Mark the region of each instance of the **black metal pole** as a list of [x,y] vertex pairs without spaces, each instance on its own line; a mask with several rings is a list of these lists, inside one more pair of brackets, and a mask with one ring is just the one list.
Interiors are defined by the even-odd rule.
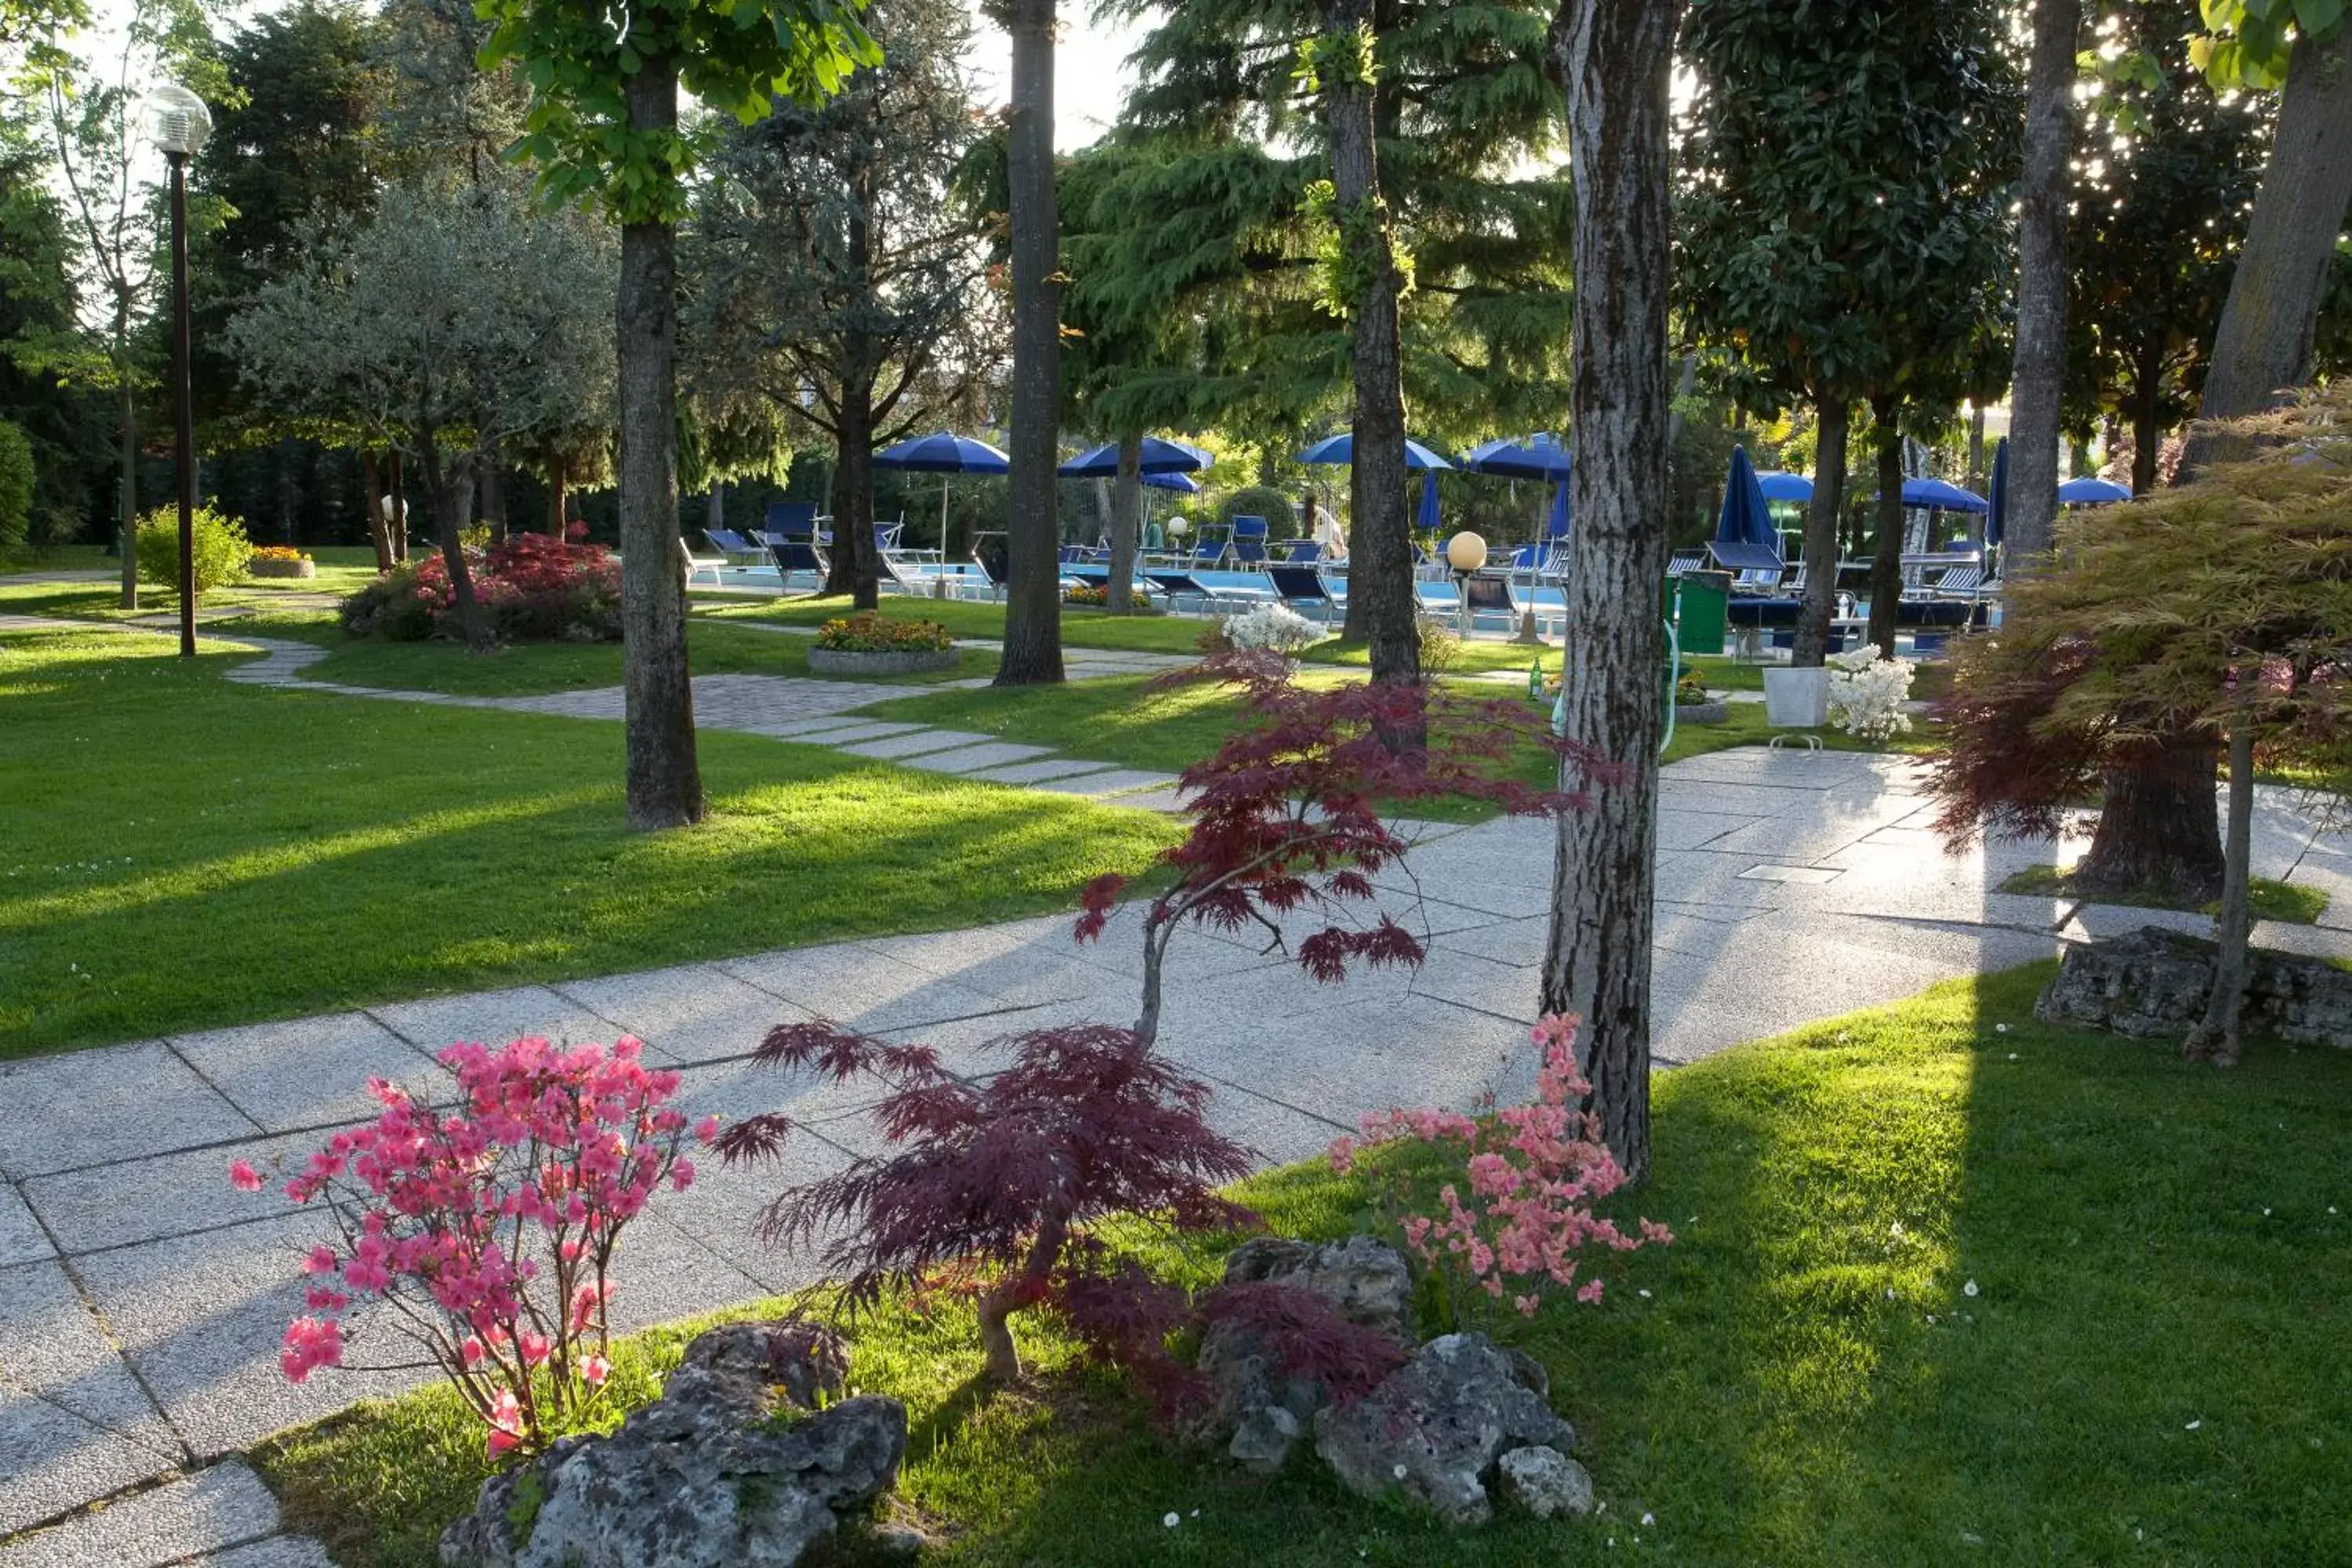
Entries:
[[181,656],[195,656],[194,547],[194,468],[190,376],[191,341],[184,192],[185,153],[168,153],[171,174],[171,232],[174,320],[173,342],[173,384],[175,405],[176,440],[175,445],[179,508],[179,578]]

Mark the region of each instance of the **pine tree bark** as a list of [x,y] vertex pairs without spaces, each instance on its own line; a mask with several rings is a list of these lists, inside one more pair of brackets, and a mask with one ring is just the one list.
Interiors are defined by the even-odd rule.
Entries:
[[1837,565],[1841,558],[1840,520],[1852,409],[1843,395],[1832,395],[1818,402],[1813,492],[1807,510],[1803,537],[1803,559],[1807,565],[1803,595],[1793,639],[1791,664],[1798,668],[1820,668],[1824,664],[1830,626],[1835,612]]
[[1885,658],[1894,658],[1902,588],[1901,563],[1906,515],[1901,496],[1904,476],[1899,401],[1889,396],[1873,399],[1874,423],[1873,437],[1878,482],[1867,637]]
[[1118,470],[1112,493],[1109,565],[1107,584],[1106,610],[1110,615],[1127,615],[1132,612],[1132,593],[1140,521],[1141,477],[1140,469],[1142,432],[1128,431],[1120,435]]
[[2076,885],[2085,889],[2121,893],[2157,889],[2184,900],[2203,901],[2218,893],[2224,868],[2214,791],[2216,752],[2209,746],[2152,746],[2121,760],[2104,775],[2104,803],[2091,845],[2074,873]]
[[[1343,635],[1366,640],[1372,679],[1398,685],[1421,679],[1412,544],[1406,502],[1406,419],[1402,391],[1399,302],[1402,282],[1380,185],[1376,147],[1374,86],[1370,80],[1353,80],[1335,59],[1324,67],[1323,95],[1332,167],[1334,203],[1348,273],[1358,281],[1351,302],[1353,394],[1349,599]],[[1326,6],[1326,37],[1337,41],[1372,23],[1370,0],[1329,0]]]
[[[675,358],[677,335],[675,229],[662,221],[623,225],[616,325],[620,423],[618,463],[625,677],[627,815],[633,826],[646,830],[698,823],[703,815],[687,643],[685,586],[677,566],[677,480]],[[628,120],[633,132],[674,132],[677,114],[677,76],[673,59],[649,56],[625,83]]]
[[2050,548],[2060,475],[2060,408],[2064,364],[2069,166],[2074,137],[2072,103],[2080,28],[2080,0],[2035,0],[2028,71],[2022,176],[2020,193],[2018,326],[2012,369],[2010,484],[2004,535],[2005,571],[2025,566]]
[[1679,5],[1673,0],[1563,0],[1552,24],[1551,48],[1566,93],[1575,190],[1572,418],[1578,438],[1563,690],[1568,738],[1622,772],[1600,789],[1593,808],[1559,820],[1553,905],[1544,967],[1542,1008],[1582,1018],[1577,1048],[1606,1142],[1633,1181],[1650,1170],[1649,1065],[1656,803],[1664,665],[1660,595],[1668,552],[1663,510],[1667,479],[1668,79]]
[[844,371],[836,433],[836,456],[829,494],[834,542],[825,593],[850,595],[856,609],[871,611],[878,606],[878,558],[874,541],[873,434],[872,410],[875,379],[871,367],[862,364]]
[[[2217,331],[2200,412],[2209,421],[2252,414],[2270,405],[2278,391],[2310,380],[2315,325],[2329,267],[2352,195],[2352,37],[2351,20],[2323,44],[2304,40],[2294,45],[2273,132],[2269,161]],[[2212,458],[2213,437],[2191,433],[2182,477]]]
[[1005,8],[1012,42],[1012,86],[1008,132],[1010,256],[1013,311],[1005,635],[996,684],[1002,687],[1062,681],[1056,469],[1061,394],[1057,273],[1057,227],[1053,148],[1055,0],[1010,0]]

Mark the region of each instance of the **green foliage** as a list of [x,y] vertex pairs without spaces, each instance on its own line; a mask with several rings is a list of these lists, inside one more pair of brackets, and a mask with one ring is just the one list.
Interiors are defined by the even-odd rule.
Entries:
[[2299,38],[2321,42],[2334,37],[2345,23],[2346,0],[2200,0],[2206,32],[2189,38],[2190,58],[2217,90],[2236,88],[2272,89],[2284,85],[2292,51]]
[[[192,513],[193,535],[192,567],[195,596],[201,600],[207,593],[243,580],[254,549],[242,521],[222,515],[208,504],[199,504]],[[179,518],[176,507],[157,508],[139,517],[136,543],[137,566],[141,579],[167,589],[176,589],[179,579],[180,550]]]
[[1229,523],[1235,516],[1245,515],[1258,516],[1266,520],[1273,537],[1284,537],[1285,531],[1295,528],[1297,514],[1294,501],[1281,490],[1271,486],[1249,485],[1228,493],[1218,505],[1219,521]]
[[1948,404],[1973,392],[1990,395],[2007,380],[2003,312],[2014,269],[2009,207],[2021,126],[2020,94],[2000,36],[2008,11],[1986,0],[1929,5],[1864,0],[1791,5],[1781,0],[1694,0],[1679,46],[1699,85],[1682,116],[1675,276],[1679,307],[1698,339],[1721,357],[1731,390],[1750,409],[1773,409],[1794,398],[1893,396],[1907,403]]
[[0,418],[0,549],[23,544],[29,534],[35,481],[34,456],[31,442],[20,426]]
[[338,620],[346,633],[354,637],[376,637],[394,641],[420,641],[434,634],[433,609],[420,591],[415,564],[399,567],[368,583],[344,599],[338,610]]
[[632,128],[625,100],[629,81],[650,63],[675,70],[684,89],[715,112],[748,125],[767,115],[778,98],[813,100],[836,92],[854,68],[880,61],[880,50],[859,24],[860,0],[649,0],[621,12],[583,6],[571,0],[482,0],[477,10],[495,26],[483,51],[485,61],[514,60],[521,64],[532,91],[519,152],[539,164],[541,187],[556,201],[596,200],[617,222],[675,224],[686,215],[684,180],[696,163],[697,148],[677,131]]

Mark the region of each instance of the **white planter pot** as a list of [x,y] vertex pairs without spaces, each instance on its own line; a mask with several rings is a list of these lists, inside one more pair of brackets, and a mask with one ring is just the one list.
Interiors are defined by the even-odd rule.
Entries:
[[1768,722],[1774,727],[1807,729],[1820,728],[1826,723],[1827,682],[1828,671],[1822,668],[1769,668],[1763,672]]

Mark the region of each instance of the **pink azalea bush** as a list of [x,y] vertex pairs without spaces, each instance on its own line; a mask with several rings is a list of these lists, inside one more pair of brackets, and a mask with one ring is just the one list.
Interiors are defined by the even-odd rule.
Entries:
[[1604,1285],[1598,1274],[1579,1275],[1588,1253],[1628,1252],[1646,1244],[1671,1244],[1668,1228],[1643,1218],[1633,1236],[1593,1212],[1593,1205],[1619,1189],[1626,1178],[1601,1135],[1598,1117],[1579,1108],[1591,1088],[1574,1062],[1575,1018],[1552,1014],[1536,1025],[1530,1039],[1542,1053],[1536,1101],[1479,1118],[1428,1107],[1365,1115],[1360,1140],[1340,1137],[1328,1152],[1333,1169],[1346,1174],[1360,1148],[1412,1141],[1440,1150],[1465,1164],[1469,1190],[1466,1197],[1454,1182],[1439,1188],[1436,1213],[1405,1213],[1400,1221],[1405,1243],[1423,1265],[1465,1280],[1498,1300],[1507,1294],[1521,1315],[1532,1316],[1550,1290],[1572,1290],[1580,1302],[1598,1303]]
[[[279,1362],[291,1382],[343,1363],[345,1318],[356,1299],[378,1298],[428,1352],[486,1426],[490,1454],[543,1447],[555,1426],[594,1402],[609,1376],[609,1266],[623,1229],[665,1185],[681,1191],[694,1180],[686,1116],[668,1106],[680,1075],[644,1066],[640,1041],[625,1036],[613,1046],[562,1047],[531,1037],[494,1050],[481,1044],[456,1043],[438,1057],[458,1080],[455,1107],[436,1110],[380,1079],[368,1087],[383,1108],[371,1124],[337,1133],[284,1186],[297,1204],[323,1203],[335,1218],[341,1242],[315,1247],[304,1261],[309,1312],[288,1326]],[[262,1174],[241,1160],[230,1165],[231,1184],[248,1192],[264,1185]],[[698,1135],[708,1142],[717,1123],[707,1118]]]

